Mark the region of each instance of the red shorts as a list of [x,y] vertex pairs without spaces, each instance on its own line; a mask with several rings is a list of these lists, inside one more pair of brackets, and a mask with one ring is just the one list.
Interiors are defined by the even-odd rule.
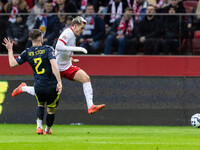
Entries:
[[72,65],[67,69],[68,70],[62,71],[60,72],[61,78],[65,78],[70,80],[74,80],[74,77],[77,71],[82,69],[76,66]]

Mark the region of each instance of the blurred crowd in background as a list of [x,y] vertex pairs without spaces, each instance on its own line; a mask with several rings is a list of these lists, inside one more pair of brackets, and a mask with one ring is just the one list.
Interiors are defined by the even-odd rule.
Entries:
[[[73,18],[79,15],[84,17],[87,21],[83,34],[79,37],[77,37],[77,45],[86,48],[89,54],[106,55],[135,55],[139,54],[150,55],[196,55],[200,54],[200,25],[200,2],[191,0],[187,1],[175,0],[0,0],[0,42],[2,43],[4,37],[8,37],[14,41],[14,53],[17,54],[21,53],[24,49],[30,47],[32,44],[28,38],[29,31],[34,28],[39,29],[43,32],[44,43],[54,47],[58,37],[62,31],[70,26]],[[0,44],[0,54],[5,54],[7,52],[4,46]]]

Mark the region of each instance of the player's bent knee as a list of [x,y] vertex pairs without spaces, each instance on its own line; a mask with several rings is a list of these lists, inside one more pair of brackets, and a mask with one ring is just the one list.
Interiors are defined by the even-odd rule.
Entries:
[[90,77],[87,75],[83,77],[83,81],[84,83],[89,82],[90,82]]
[[47,107],[47,113],[50,114],[55,114],[55,107]]

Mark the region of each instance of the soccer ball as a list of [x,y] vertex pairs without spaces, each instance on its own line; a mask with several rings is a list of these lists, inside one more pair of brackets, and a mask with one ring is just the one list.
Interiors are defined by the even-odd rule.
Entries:
[[191,123],[193,127],[200,128],[200,113],[196,113],[198,114],[194,114],[191,118]]

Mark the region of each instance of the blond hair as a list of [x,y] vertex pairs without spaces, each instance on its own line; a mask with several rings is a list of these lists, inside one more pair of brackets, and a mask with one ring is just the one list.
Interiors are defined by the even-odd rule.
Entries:
[[72,21],[72,26],[76,24],[79,25],[83,24],[82,23],[86,24],[87,22],[83,17],[79,16],[75,17]]

